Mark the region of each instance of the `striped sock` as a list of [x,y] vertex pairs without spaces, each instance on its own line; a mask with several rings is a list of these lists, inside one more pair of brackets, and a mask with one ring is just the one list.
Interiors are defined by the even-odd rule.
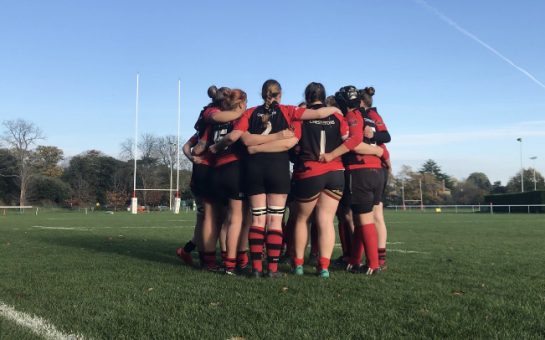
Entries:
[[262,263],[262,259],[263,251],[265,236],[265,230],[263,227],[253,226],[249,229],[249,234],[250,256],[252,261],[252,265],[253,269],[259,272],[263,272]]
[[379,262],[379,264],[381,267],[384,266],[384,265],[386,261],[386,248],[378,248]]
[[278,266],[279,258],[281,253],[282,245],[282,235],[283,235],[281,230],[269,230],[267,234],[266,243],[267,248],[268,266],[268,272],[275,272],[278,270]]

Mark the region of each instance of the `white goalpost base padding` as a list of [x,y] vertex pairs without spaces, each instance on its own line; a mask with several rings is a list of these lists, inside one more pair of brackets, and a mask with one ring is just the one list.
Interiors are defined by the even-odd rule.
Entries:
[[131,200],[131,213],[133,214],[137,214],[138,201],[137,197],[132,197]]
[[181,199],[178,197],[175,198],[174,209],[174,214],[179,214],[180,212]]

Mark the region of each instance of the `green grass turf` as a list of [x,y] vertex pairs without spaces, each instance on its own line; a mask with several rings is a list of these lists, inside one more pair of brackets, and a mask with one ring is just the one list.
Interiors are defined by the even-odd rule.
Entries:
[[[190,214],[151,213],[134,216],[124,212],[111,215],[98,212],[86,215],[80,213],[20,214],[11,213],[0,217],[0,301],[22,311],[42,317],[62,331],[99,339],[200,338],[223,339],[242,337],[246,339],[271,338],[431,338],[544,338],[545,332],[545,215],[449,214],[387,212],[389,234],[388,270],[379,276],[369,277],[334,270],[330,280],[319,280],[308,266],[306,276],[255,280],[239,277],[228,277],[192,269],[179,263],[173,250],[191,237],[194,216]],[[18,331],[11,324],[1,320],[9,334]]]

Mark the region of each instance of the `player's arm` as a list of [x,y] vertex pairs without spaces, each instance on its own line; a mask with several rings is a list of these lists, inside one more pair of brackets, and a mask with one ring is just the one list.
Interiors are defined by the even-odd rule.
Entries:
[[384,151],[381,147],[374,145],[372,145],[362,142],[353,149],[353,151],[359,154],[372,155],[379,156],[377,157],[382,157]]
[[358,145],[362,143],[363,139],[363,121],[361,117],[353,111],[347,114],[347,119],[349,131],[349,137],[339,146],[331,152],[320,155],[320,162],[329,162],[355,149]]
[[218,111],[211,114],[209,118],[212,122],[219,123],[225,123],[233,121],[239,119],[245,111],[242,106],[234,110],[224,111]]
[[192,150],[191,150],[194,146],[198,144],[198,136],[199,135],[195,134],[183,145],[182,150],[183,153],[187,159],[193,163],[200,163],[200,157],[192,155]]
[[305,120],[320,119],[325,118],[337,112],[339,112],[339,109],[335,107],[322,107],[324,108],[314,109],[304,109],[304,111],[296,111],[296,114],[294,118],[296,120]]
[[275,140],[270,142],[257,145],[248,147],[248,151],[250,154],[261,153],[266,153],[283,152],[287,151],[296,145],[298,140],[295,136],[290,138]]
[[245,146],[249,147],[261,144],[268,143],[273,141],[285,139],[292,138],[294,135],[292,131],[288,129],[286,129],[279,132],[272,134],[266,135],[252,134],[247,132],[243,134],[241,139]]
[[241,130],[232,130],[231,132],[226,135],[209,148],[212,153],[216,153],[222,151],[231,145],[238,141],[245,132]]

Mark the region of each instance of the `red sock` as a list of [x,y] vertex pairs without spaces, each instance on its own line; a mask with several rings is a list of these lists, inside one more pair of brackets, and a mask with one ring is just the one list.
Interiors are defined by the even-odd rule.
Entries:
[[384,265],[386,261],[386,248],[378,248],[379,262],[379,264],[381,267],[384,266]]
[[319,251],[318,250],[318,235],[316,223],[313,222],[311,225],[311,231],[310,229],[311,237],[311,247],[310,254],[313,255],[317,255]]
[[203,257],[205,265],[208,268],[212,268],[216,267],[216,255],[215,251],[213,252],[204,252],[204,256]]
[[359,265],[361,262],[362,256],[364,251],[364,247],[362,237],[362,226],[355,226],[355,230],[352,245],[352,252],[351,257],[349,263],[352,265]]
[[236,258],[229,258],[227,256],[223,262],[226,270],[231,270],[231,271],[235,269],[236,265]]
[[330,260],[329,258],[321,257],[319,259],[319,268],[322,270],[328,270],[330,264]]
[[249,237],[250,253],[252,264],[253,269],[259,272],[262,272],[262,256],[265,237],[265,230],[263,227],[251,226],[249,232]]
[[294,261],[294,265],[297,266],[302,266],[304,263],[304,258],[295,258],[293,259]]
[[378,249],[378,236],[374,222],[371,224],[367,224],[363,225],[362,230],[362,234],[365,250],[367,260],[367,264],[371,269],[375,269],[379,268]]
[[246,251],[238,251],[237,256],[236,262],[240,268],[245,268],[248,266],[249,258],[248,260],[248,255]]
[[269,230],[267,233],[266,245],[267,249],[268,264],[268,268],[269,272],[276,272],[278,269],[278,264],[282,246],[282,230]]

